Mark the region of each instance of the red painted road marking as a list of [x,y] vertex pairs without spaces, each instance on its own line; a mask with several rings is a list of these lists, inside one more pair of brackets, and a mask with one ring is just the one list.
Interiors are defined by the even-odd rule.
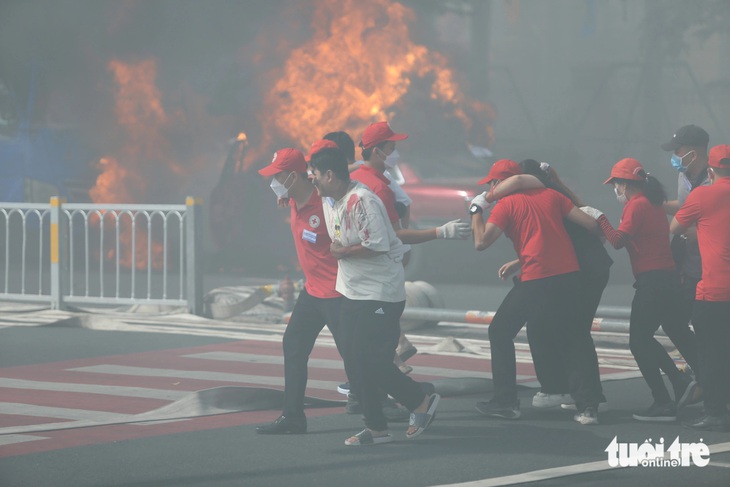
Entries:
[[[186,348],[81,359],[0,369],[0,384],[8,378],[7,385],[0,387],[0,457],[159,435],[260,423],[273,420],[280,414],[278,410],[235,413],[158,423],[108,425],[62,430],[19,433],[3,445],[2,428],[67,422],[74,423],[67,419],[48,417],[49,408],[63,408],[68,411],[88,411],[90,419],[96,413],[135,414],[153,410],[172,402],[166,395],[177,397],[184,393],[217,387],[246,385],[245,381],[215,380],[215,375],[228,377],[233,374],[283,382],[283,365],[274,363],[282,357],[281,344],[276,342],[245,340]],[[449,371],[451,375],[486,378],[492,365],[486,357],[471,355],[440,355],[418,354],[408,362],[415,368],[412,377],[418,380],[433,380],[445,377],[437,374],[439,370]],[[336,392],[335,385],[346,380],[338,353],[334,347],[317,343],[311,357],[309,376],[310,384],[327,384],[327,389],[309,387],[307,394],[325,399],[344,400],[344,396]],[[136,397],[121,390],[115,396],[108,387],[103,394],[94,390],[95,386],[115,386],[151,389],[154,397],[144,397],[144,391]],[[517,369],[521,383],[536,381],[532,364],[519,362]],[[307,414],[311,417],[343,413],[343,408],[308,409]],[[625,374],[626,367],[601,367],[602,375]],[[16,409],[25,404],[30,412],[35,407],[45,412],[43,416],[30,416]],[[196,375],[204,378],[154,376],[159,371]],[[78,390],[73,392],[64,391],[64,383]],[[282,390],[283,386],[265,386]],[[48,382],[57,387],[50,391]],[[521,357],[528,352],[517,350]],[[113,372],[117,366],[123,373]],[[94,370],[109,370],[105,374]]]

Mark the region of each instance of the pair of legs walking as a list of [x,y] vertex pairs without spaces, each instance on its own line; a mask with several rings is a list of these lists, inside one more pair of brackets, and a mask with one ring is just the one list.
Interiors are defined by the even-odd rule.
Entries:
[[[660,325],[664,331],[692,369],[697,370],[698,362],[696,337],[689,327],[686,316],[682,311],[682,294],[677,273],[673,270],[650,271],[637,275],[634,286],[636,290],[631,307],[629,344],[630,349],[645,380],[650,389],[654,402],[646,412],[633,415],[635,419],[649,421],[672,421],[676,419],[676,405],[692,385],[692,380],[690,376],[681,372],[665,349],[654,336]],[[673,386],[675,399],[673,402],[660,372],[664,372]]]
[[564,392],[569,389],[582,408],[597,407],[603,398],[597,371],[597,361],[589,329],[575,318],[576,297],[580,296],[580,273],[571,273],[517,283],[505,298],[494,317],[489,328],[494,394],[493,399],[488,403],[479,403],[477,407],[483,414],[490,414],[490,409],[502,411],[506,414],[493,414],[502,417],[519,417],[516,382],[516,367],[514,339],[521,328],[527,322],[527,333],[537,377],[545,391],[554,390]]
[[[346,367],[352,391],[356,394],[360,401],[367,431],[360,432],[366,437],[352,436],[348,445],[362,444],[368,439],[389,438],[387,419],[383,413],[380,391],[384,391],[413,413],[407,435],[411,437],[421,433],[430,421],[439,397],[435,394],[427,397],[420,385],[401,371],[392,361],[400,336],[400,320],[406,301],[393,303],[369,300],[354,300],[343,298],[340,321],[342,325],[341,336]],[[429,417],[417,416],[428,413]]]
[[[303,288],[294,306],[290,320],[283,337],[285,389],[284,394],[284,405],[282,415],[274,423],[258,427],[256,432],[263,434],[305,433],[307,428],[304,410],[304,400],[308,374],[308,360],[318,335],[326,325],[331,332],[341,357],[343,353],[340,320],[342,298],[318,298],[311,295]],[[347,372],[347,363],[344,364]]]

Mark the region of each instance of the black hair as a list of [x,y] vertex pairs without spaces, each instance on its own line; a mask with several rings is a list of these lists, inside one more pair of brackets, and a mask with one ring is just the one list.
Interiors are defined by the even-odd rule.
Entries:
[[560,179],[551,165],[547,172],[542,169],[540,163],[533,159],[525,159],[519,163],[523,173],[531,175],[539,179],[546,188],[552,189],[562,194],[571,200],[574,205],[579,207],[584,206],[581,201]]
[[349,134],[343,131],[338,131],[336,132],[331,132],[325,135],[322,139],[330,140],[336,143],[338,147],[342,150],[349,162],[355,160],[355,145],[353,140]]
[[524,174],[528,174],[533,176],[537,178],[547,187],[554,189],[551,181],[549,177],[540,167],[540,163],[533,159],[526,159],[518,163],[521,168],[523,173]]
[[654,177],[650,175],[643,170],[639,170],[637,175],[643,178],[642,180],[631,180],[616,178],[615,181],[626,184],[642,192],[653,205],[660,205],[667,201],[666,193],[662,184]]
[[385,145],[386,145],[388,141],[383,141],[367,149],[365,149],[361,144],[362,152],[361,150],[363,160],[365,161],[369,161],[373,151],[376,147],[382,150]]
[[343,181],[350,181],[350,174],[348,168],[348,163],[344,152],[338,148],[323,148],[312,156],[310,163],[311,167],[320,171],[320,173],[324,173],[330,169],[336,177]]
[[710,166],[711,168],[715,173],[718,177],[726,177],[730,176],[730,166],[726,167],[719,168],[719,167]]

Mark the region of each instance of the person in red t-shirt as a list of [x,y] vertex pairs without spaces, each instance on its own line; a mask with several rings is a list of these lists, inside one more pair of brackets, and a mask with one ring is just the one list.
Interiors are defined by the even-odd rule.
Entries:
[[256,427],[258,434],[279,434],[306,433],[307,425],[304,409],[304,397],[307,380],[307,362],[318,334],[326,324],[330,330],[339,351],[341,351],[339,323],[341,296],[335,289],[337,262],[330,252],[331,241],[326,228],[321,198],[307,175],[307,166],[304,155],[297,149],[286,148],[275,152],[272,163],[258,172],[265,177],[272,177],[271,186],[279,201],[288,201],[291,209],[291,227],[298,259],[305,276],[305,285],[296,302],[283,338],[285,386],[285,402],[282,415],[271,424]]
[[[598,419],[585,414],[579,415],[592,403],[607,403],[601,385],[597,354],[591,333],[593,322],[604,290],[609,280],[610,268],[613,262],[599,236],[568,220],[564,220],[565,227],[573,245],[580,268],[580,293],[574,297],[573,314],[574,328],[570,336],[572,340],[569,344],[556,343],[556,347],[565,346],[565,353],[578,354],[583,365],[576,371],[569,371],[561,356],[554,354],[554,363],[541,375],[547,379],[541,382],[541,389],[533,398],[532,405],[536,408],[547,408],[559,406],[565,409],[578,409],[576,420],[584,424],[595,424]],[[519,162],[523,174],[508,178],[485,195],[488,201],[495,201],[512,193],[539,188],[550,188],[566,196],[577,208],[585,205],[561,180],[555,169],[545,162],[539,163],[531,158]],[[519,259],[501,266],[498,274],[504,280],[514,266],[520,266]]]
[[730,323],[730,145],[720,145],[710,149],[708,174],[712,185],[697,188],[691,192],[671,223],[670,229],[673,234],[682,235],[695,224],[702,263],[702,277],[697,286],[692,321],[697,336],[701,375],[704,392],[704,417],[683,424],[692,429],[730,431],[730,419],[728,408],[730,401]]
[[[696,339],[681,311],[682,294],[679,278],[670,248],[669,225],[662,205],[666,200],[666,195],[660,182],[648,174],[636,159],[626,158],[616,163],[604,184],[612,184],[618,201],[624,205],[621,223],[617,231],[602,213],[592,208],[585,207],[597,220],[606,238],[616,249],[627,247],[635,280],[634,286],[636,290],[632,303],[630,319],[630,349],[653,396],[653,404],[646,410],[632,415],[636,420],[653,422],[676,421],[676,410],[694,400],[697,383],[689,374],[682,373],[664,348],[653,336],[660,325],[692,369],[697,370]],[[665,373],[673,386],[675,400],[672,401],[661,376],[661,370]]]
[[[513,339],[526,322],[537,378],[542,383],[555,354],[568,361],[568,370],[575,371],[586,368],[578,354],[563,354],[563,347],[554,347],[554,343],[571,344],[572,323],[578,322],[571,318],[573,299],[579,292],[579,263],[563,222],[563,217],[594,232],[598,231],[595,221],[578,209],[567,197],[551,189],[539,188],[508,195],[499,200],[485,223],[481,214],[489,207],[483,194],[474,199],[470,207],[475,248],[480,251],[490,247],[503,232],[512,241],[522,270],[521,281],[513,287],[500,305],[489,327],[494,395],[490,401],[476,403],[476,408],[481,414],[509,419],[518,419],[520,415],[516,384],[516,365]],[[520,166],[514,161],[503,159],[494,163],[487,176],[478,184],[490,184],[493,189],[503,180],[521,173]],[[599,398],[595,397],[579,415],[591,415],[591,423],[596,423]],[[589,425],[576,415],[576,421]],[[516,270],[515,266],[506,272]]]

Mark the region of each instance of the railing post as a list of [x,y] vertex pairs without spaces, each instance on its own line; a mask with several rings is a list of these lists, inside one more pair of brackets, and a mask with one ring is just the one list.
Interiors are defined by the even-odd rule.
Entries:
[[202,265],[200,257],[202,248],[202,198],[186,197],[186,234],[185,238],[186,260],[186,295],[189,313],[196,315],[202,315],[203,310],[202,269]]
[[51,309],[55,309],[60,310],[65,309],[64,300],[64,284],[67,264],[66,259],[67,237],[67,229],[63,222],[62,204],[66,201],[58,197],[52,197],[50,200],[50,213],[51,217],[50,226],[50,266],[51,274],[50,285]]

